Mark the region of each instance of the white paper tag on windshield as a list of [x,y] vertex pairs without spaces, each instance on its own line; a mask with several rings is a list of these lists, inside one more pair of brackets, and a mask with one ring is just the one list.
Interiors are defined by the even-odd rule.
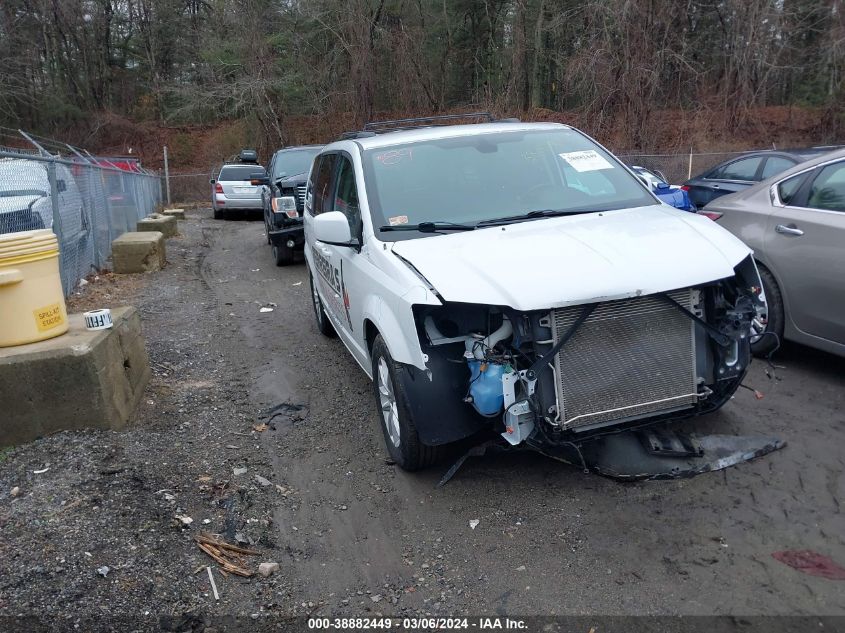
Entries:
[[612,164],[594,150],[586,150],[577,152],[561,153],[558,155],[569,163],[577,172],[586,172],[613,168]]

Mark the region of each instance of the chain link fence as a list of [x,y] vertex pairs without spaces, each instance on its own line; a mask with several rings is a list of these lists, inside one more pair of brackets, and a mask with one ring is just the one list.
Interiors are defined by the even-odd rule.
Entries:
[[663,175],[668,183],[678,185],[691,178],[698,175],[723,162],[735,157],[740,156],[748,152],[720,152],[676,154],[649,154],[623,151],[616,153],[617,157],[628,165],[635,166],[640,166]]
[[210,179],[213,177],[212,172],[202,173],[172,173],[169,175],[170,181],[171,199],[177,201],[203,202],[207,206],[211,206],[213,185],[210,184]]
[[61,278],[65,295],[69,295],[83,278],[95,271],[109,268],[112,241],[124,232],[135,230],[137,221],[151,213],[162,200],[160,177],[133,166],[133,171],[121,169],[104,159],[84,156],[71,147],[71,157],[52,155],[45,151],[30,152],[26,150],[0,147],[0,234],[39,229],[53,229],[59,241]]

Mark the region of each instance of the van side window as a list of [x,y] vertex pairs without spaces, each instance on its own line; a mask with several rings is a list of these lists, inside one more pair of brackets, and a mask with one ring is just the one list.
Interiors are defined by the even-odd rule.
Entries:
[[311,211],[312,215],[318,215],[332,208],[331,192],[332,178],[334,174],[338,156],[335,154],[328,154],[318,157],[319,162],[319,166],[315,165],[316,169],[312,187],[312,202]]
[[360,237],[362,232],[362,224],[353,164],[346,156],[339,156],[340,163],[333,209],[342,213],[346,216],[350,227],[352,237]]

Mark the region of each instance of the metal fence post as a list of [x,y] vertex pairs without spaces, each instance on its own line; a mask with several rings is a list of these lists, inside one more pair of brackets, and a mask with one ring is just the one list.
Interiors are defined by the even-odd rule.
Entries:
[[167,145],[163,146],[164,166],[166,189],[166,195],[167,205],[170,206],[171,204],[171,196],[169,174],[168,156]]
[[53,216],[52,221],[52,228],[57,237],[60,253],[60,270],[63,289],[65,296],[69,295],[71,289],[71,281],[69,275],[67,259],[69,255],[67,251],[63,233],[62,220],[59,206],[58,193],[58,189],[56,177],[56,165],[54,161],[49,161],[47,164],[48,177],[50,188],[51,208]]

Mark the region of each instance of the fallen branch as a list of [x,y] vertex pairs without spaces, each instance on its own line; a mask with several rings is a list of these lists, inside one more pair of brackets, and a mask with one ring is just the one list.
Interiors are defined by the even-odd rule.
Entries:
[[216,548],[229,550],[237,553],[249,555],[259,555],[260,552],[233,545],[221,540],[206,532],[202,532],[195,536],[195,540],[200,543],[205,543],[211,545]]
[[227,572],[244,577],[248,577],[253,576],[254,572],[246,568],[246,564],[239,554],[254,555],[258,555],[259,551],[249,550],[222,541],[207,533],[202,533],[193,536],[199,548],[219,564],[223,573]]

